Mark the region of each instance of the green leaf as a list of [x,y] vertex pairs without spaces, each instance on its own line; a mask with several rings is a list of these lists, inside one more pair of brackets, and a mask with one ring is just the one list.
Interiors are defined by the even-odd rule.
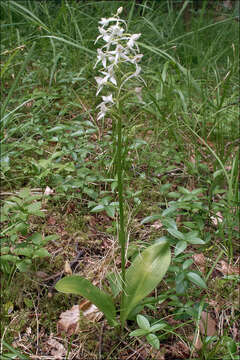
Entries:
[[114,218],[115,214],[115,206],[110,205],[106,205],[104,208],[106,212],[109,217]]
[[20,272],[24,272],[29,271],[31,264],[31,260],[29,259],[24,259],[26,260],[21,260],[20,262],[16,264],[16,266]]
[[161,218],[161,214],[154,214],[156,215],[152,215],[145,218],[141,221],[141,224],[144,224],[152,222],[157,220]]
[[49,252],[46,250],[48,249],[42,248],[39,249],[34,252],[34,254],[33,258],[37,258],[37,257],[41,258],[48,257],[50,256]]
[[173,213],[177,210],[178,206],[176,205],[172,205],[174,206],[170,206],[162,212],[162,217],[164,217]]
[[186,259],[182,265],[182,269],[185,270],[190,266],[192,265],[193,261],[192,259],[187,259],[187,261]]
[[30,189],[26,188],[25,188],[21,190],[20,189],[19,196],[20,197],[23,199],[28,199],[32,196],[31,195]]
[[20,232],[22,235],[26,236],[29,228],[29,225],[23,222],[20,223],[15,226],[15,230],[16,232]]
[[32,241],[34,245],[40,245],[42,242],[42,237],[41,233],[35,233],[28,239]]
[[59,235],[53,234],[51,235],[49,235],[45,237],[43,241],[44,243],[44,244],[50,241],[54,241],[59,239]]
[[29,247],[24,247],[22,248],[15,248],[14,250],[14,254],[16,255],[20,255],[28,257],[32,257],[33,253],[33,248]]
[[9,253],[10,251],[10,247],[6,246],[5,247],[1,247],[0,249],[1,251],[1,255],[5,255]]
[[198,237],[198,233],[197,231],[194,231],[190,232],[186,234],[185,233],[185,237],[186,241],[192,244],[197,244],[202,245],[200,244],[205,244],[205,242],[201,239]]
[[185,241],[181,241],[183,240],[179,241],[178,241],[174,250],[174,252],[175,256],[179,255],[181,253],[185,250],[187,246],[187,242]]
[[197,273],[193,272],[188,272],[186,275],[186,276],[188,279],[189,280],[198,286],[202,288],[207,289],[207,286],[205,282]]
[[137,323],[140,328],[148,331],[150,328],[150,324],[147,318],[142,315],[137,315]]
[[100,204],[96,206],[92,209],[91,210],[90,212],[100,212],[104,210],[105,209],[104,205]]
[[148,342],[153,348],[158,349],[160,348],[160,343],[158,337],[154,334],[150,334],[146,336],[146,338]]
[[184,240],[184,234],[181,233],[181,232],[174,228],[167,228],[167,231],[174,237],[180,240]]
[[88,188],[84,188],[83,191],[83,193],[87,194],[88,196],[95,200],[96,200],[98,195],[97,192],[92,189]]
[[132,331],[129,335],[130,337],[137,336],[144,336],[148,334],[148,331],[143,329],[139,329]]
[[33,203],[27,206],[27,210],[29,214],[35,215],[37,216],[44,217],[45,215],[41,210],[41,206],[42,206],[40,202],[35,202],[37,203]]
[[8,254],[10,255],[1,255],[0,259],[2,260],[0,261],[9,261],[13,263],[14,263],[19,260],[21,259],[17,256],[12,255]]
[[98,307],[98,309],[104,313],[110,325],[115,326],[119,324],[115,321],[116,315],[116,310],[111,296],[107,294],[94,285],[89,281],[77,275],[73,275],[64,278],[58,281],[55,287],[59,291],[65,293],[71,293],[83,296],[89,300]]
[[168,325],[165,323],[157,323],[159,324],[155,324],[151,326],[150,330],[151,332],[155,332],[161,330]]
[[121,279],[121,275],[117,272],[112,272],[107,275],[107,279],[109,282],[110,287],[113,295],[113,297],[115,297],[120,293],[121,289],[122,280]]
[[168,242],[164,242],[157,243],[145,249],[142,253],[137,256],[132,264],[128,269],[126,273],[126,281],[125,292],[126,294],[123,299],[123,304],[120,315],[122,325],[124,323],[133,308],[157,286],[162,279],[166,272],[170,264],[171,256]]

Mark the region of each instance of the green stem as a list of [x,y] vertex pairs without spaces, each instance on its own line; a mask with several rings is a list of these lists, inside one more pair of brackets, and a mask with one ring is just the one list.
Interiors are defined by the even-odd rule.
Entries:
[[117,118],[117,149],[116,164],[117,176],[118,190],[119,212],[119,227],[118,240],[121,247],[121,260],[122,286],[121,309],[122,307],[123,301],[125,294],[125,269],[126,261],[125,257],[126,245],[125,229],[124,222],[124,211],[123,188],[123,176],[124,168],[123,163],[123,159],[122,128],[122,124],[121,111],[118,103],[117,109],[119,110],[119,115]]

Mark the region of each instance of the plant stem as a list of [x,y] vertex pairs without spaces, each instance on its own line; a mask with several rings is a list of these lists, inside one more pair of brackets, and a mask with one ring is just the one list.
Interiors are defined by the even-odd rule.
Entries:
[[126,262],[125,257],[126,239],[125,237],[124,216],[123,183],[123,174],[124,170],[123,163],[123,154],[122,147],[123,149],[122,138],[122,120],[120,108],[118,102],[117,107],[119,111],[119,114],[117,122],[117,149],[116,164],[117,176],[118,190],[119,212],[119,227],[118,240],[121,247],[121,266],[122,290],[121,305],[123,304],[123,300],[125,295],[125,266]]

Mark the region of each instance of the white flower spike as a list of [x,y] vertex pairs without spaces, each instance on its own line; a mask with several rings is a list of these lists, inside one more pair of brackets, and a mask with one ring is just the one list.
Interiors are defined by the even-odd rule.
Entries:
[[[120,90],[128,80],[135,77],[142,80],[140,76],[141,68],[138,64],[143,55],[139,53],[139,49],[136,41],[140,38],[141,34],[128,34],[126,31],[127,25],[125,21],[119,17],[123,10],[121,6],[117,11],[115,15],[109,18],[102,18],[99,22],[99,35],[94,43],[101,39],[106,43],[102,47],[97,50],[97,60],[94,69],[99,63],[104,67],[100,71],[103,77],[95,77],[97,84],[97,89],[96,96],[100,93],[106,85],[113,85]],[[102,103],[96,107],[100,109],[97,119],[99,120],[104,118],[110,107],[115,104],[112,94],[106,96],[102,96]],[[122,64],[128,64],[136,69],[127,74],[129,75],[123,81],[124,75],[120,78],[115,75],[117,71],[119,75],[119,66]]]

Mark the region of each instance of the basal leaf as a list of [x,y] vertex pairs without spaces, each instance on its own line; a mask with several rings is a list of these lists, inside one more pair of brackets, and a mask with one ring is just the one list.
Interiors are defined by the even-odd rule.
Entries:
[[89,281],[77,275],[73,275],[64,278],[58,281],[55,287],[59,291],[65,293],[71,293],[83,296],[89,300],[98,307],[98,309],[104,313],[110,325],[115,326],[119,324],[115,321],[116,316],[116,312],[114,304],[111,296],[102,291],[97,287],[95,286]]
[[163,241],[164,242],[157,243],[145,249],[142,253],[137,256],[132,264],[128,269],[126,273],[126,278],[125,295],[123,299],[123,305],[121,309],[121,321],[123,325],[124,323],[133,308],[155,288],[159,283],[162,279],[166,272],[170,264],[171,256],[168,243]]

